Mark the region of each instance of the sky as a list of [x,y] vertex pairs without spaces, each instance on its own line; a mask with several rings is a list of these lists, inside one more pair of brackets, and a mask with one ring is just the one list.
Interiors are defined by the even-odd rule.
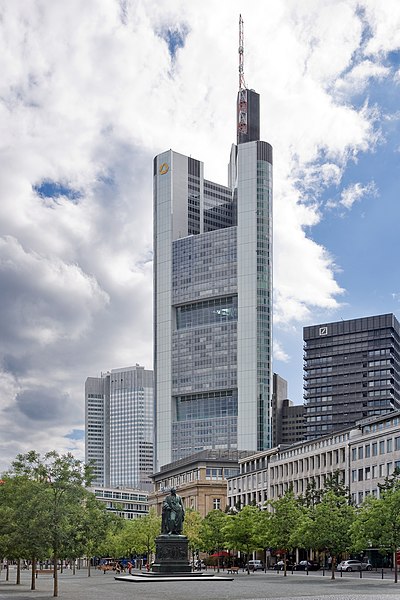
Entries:
[[138,0],[13,0],[0,0],[0,329],[0,473],[18,453],[30,450],[70,452],[84,459],[84,385],[86,378],[116,368],[139,364],[152,369],[152,158],[168,148],[204,161],[206,178],[226,185],[230,147],[236,136],[236,95],[238,87],[238,24],[240,12],[244,22],[245,49],[244,68],[246,85],[260,93],[261,137],[274,147],[274,371],[289,381],[289,397],[297,404],[302,402],[302,328],[307,325],[392,312],[400,319],[399,201],[398,186],[400,155],[400,2],[396,0],[246,0],[205,0],[201,2]]

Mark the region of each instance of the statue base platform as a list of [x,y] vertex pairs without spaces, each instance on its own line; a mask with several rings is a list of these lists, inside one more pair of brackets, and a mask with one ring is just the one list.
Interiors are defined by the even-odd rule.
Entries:
[[153,574],[168,575],[172,574],[178,576],[192,574],[192,568],[188,560],[188,541],[187,536],[170,534],[162,534],[156,538],[156,552],[155,561],[150,569]]
[[123,575],[115,576],[114,579],[118,581],[129,582],[134,583],[155,582],[165,583],[169,582],[186,581],[196,582],[196,584],[199,582],[213,581],[214,582],[233,581],[232,577],[219,576],[214,574],[210,575],[206,572],[200,573],[196,572],[188,573],[164,573],[140,572],[133,575]]

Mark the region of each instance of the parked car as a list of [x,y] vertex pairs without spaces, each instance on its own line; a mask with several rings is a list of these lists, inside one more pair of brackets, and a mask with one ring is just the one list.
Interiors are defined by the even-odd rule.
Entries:
[[260,560],[249,560],[248,562],[248,566],[249,570],[254,570],[252,571],[258,570],[262,570],[264,569],[264,565],[262,561]]
[[308,560],[304,560],[294,565],[294,570],[316,570],[320,569],[320,565],[317,563],[311,560],[307,561]]
[[346,572],[364,570],[368,571],[372,570],[372,565],[368,562],[363,562],[358,560],[352,559],[341,561],[336,567],[338,571],[348,571]]
[[[274,570],[284,570],[284,562],[285,561],[281,560],[276,563],[275,564],[273,567]],[[287,559],[286,564],[286,569],[288,570],[292,569],[292,565]]]

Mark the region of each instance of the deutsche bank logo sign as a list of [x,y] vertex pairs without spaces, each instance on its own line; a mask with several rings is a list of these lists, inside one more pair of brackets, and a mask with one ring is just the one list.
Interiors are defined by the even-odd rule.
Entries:
[[328,329],[325,325],[324,327],[320,327],[319,330],[319,334],[320,336],[325,335],[329,334],[328,333]]

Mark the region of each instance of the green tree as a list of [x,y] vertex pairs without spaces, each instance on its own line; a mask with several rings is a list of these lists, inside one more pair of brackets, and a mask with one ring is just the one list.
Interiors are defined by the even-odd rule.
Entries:
[[87,492],[82,504],[77,505],[74,533],[74,537],[71,538],[71,550],[65,549],[64,555],[75,558],[84,554],[88,560],[88,577],[91,577],[91,559],[94,555],[98,554],[103,542],[109,531],[114,531],[123,519],[109,512],[106,508],[103,503],[96,499],[95,495],[91,492]]
[[241,511],[235,514],[228,514],[226,518],[226,522],[223,529],[226,547],[237,550],[246,554],[247,558],[247,572],[250,573],[248,560],[250,559],[252,552],[262,547],[259,532],[259,526],[262,519],[262,512],[255,506],[250,505],[244,506]]
[[327,477],[325,484],[323,488],[318,488],[315,478],[311,478],[307,485],[305,493],[298,498],[300,503],[308,508],[314,507],[321,502],[322,499],[327,492],[331,491],[336,495],[345,497],[350,505],[350,492],[348,486],[345,485],[341,472],[337,468],[331,475]]
[[380,485],[381,491],[381,498],[367,497],[361,508],[359,510],[351,531],[353,543],[356,549],[361,550],[373,545],[377,546],[383,551],[391,550],[393,555],[393,562],[395,570],[394,575],[394,582],[398,583],[398,567],[396,557],[396,552],[400,545],[400,485],[399,476],[400,472],[395,471],[390,478],[386,478],[385,483]]
[[58,574],[57,567],[59,559],[62,558],[66,548],[70,549],[70,541],[74,536],[76,509],[77,504],[82,504],[86,495],[84,486],[89,485],[91,477],[91,467],[74,458],[71,453],[60,455],[54,451],[48,452],[42,457],[36,451],[31,451],[24,455],[18,455],[12,464],[10,476],[22,477],[24,476],[40,484],[40,509],[43,520],[46,524],[46,529],[48,544],[51,550],[54,570],[53,584],[53,596],[58,596]]
[[184,523],[183,534],[186,535],[189,541],[189,548],[191,552],[193,564],[196,551],[198,551],[201,545],[201,528],[203,519],[198,511],[188,508],[185,513],[185,518]]
[[[209,512],[203,520],[201,528],[201,538],[202,548],[209,553],[219,552],[225,548],[225,541],[224,526],[228,516],[220,510],[216,509]],[[217,565],[218,563],[218,572],[220,567],[220,560],[218,556]]]
[[[313,547],[321,551],[328,551],[332,558],[331,569],[331,578],[335,579],[335,566],[338,555],[351,549],[352,544],[351,539],[351,526],[355,517],[355,509],[348,502],[345,496],[336,494],[332,491],[328,491],[324,495],[320,503],[315,506],[312,518],[308,514],[308,520],[307,525],[308,533],[307,542],[312,544]],[[304,522],[300,525],[304,528]]]
[[323,495],[329,492],[333,492],[336,496],[343,497],[347,500],[348,504],[351,504],[351,499],[349,487],[344,483],[344,476],[338,468],[331,475],[327,477],[323,490]]
[[[0,488],[0,509],[2,516],[0,527],[0,554],[16,560],[18,566],[21,558],[32,560],[32,571],[31,590],[35,589],[36,582],[35,573],[36,559],[49,554],[46,513],[42,510],[45,499],[43,486],[39,482],[29,479],[26,475],[11,477],[6,475]],[[20,571],[18,567],[17,572],[17,583],[20,583]]]
[[287,554],[296,544],[295,533],[303,517],[303,512],[300,504],[295,497],[293,492],[290,488],[281,498],[270,502],[272,509],[272,513],[268,522],[268,533],[271,546],[283,550],[284,571],[284,575],[287,576],[286,567]]
[[136,541],[136,546],[139,553],[146,553],[148,565],[150,563],[152,554],[155,552],[155,539],[160,534],[161,528],[161,517],[157,516],[155,508],[151,508],[148,514],[138,519],[134,520],[134,534]]
[[315,506],[320,502],[323,495],[323,489],[317,487],[317,483],[314,477],[309,480],[304,495],[300,495],[298,499],[301,504],[306,507],[311,508]]

